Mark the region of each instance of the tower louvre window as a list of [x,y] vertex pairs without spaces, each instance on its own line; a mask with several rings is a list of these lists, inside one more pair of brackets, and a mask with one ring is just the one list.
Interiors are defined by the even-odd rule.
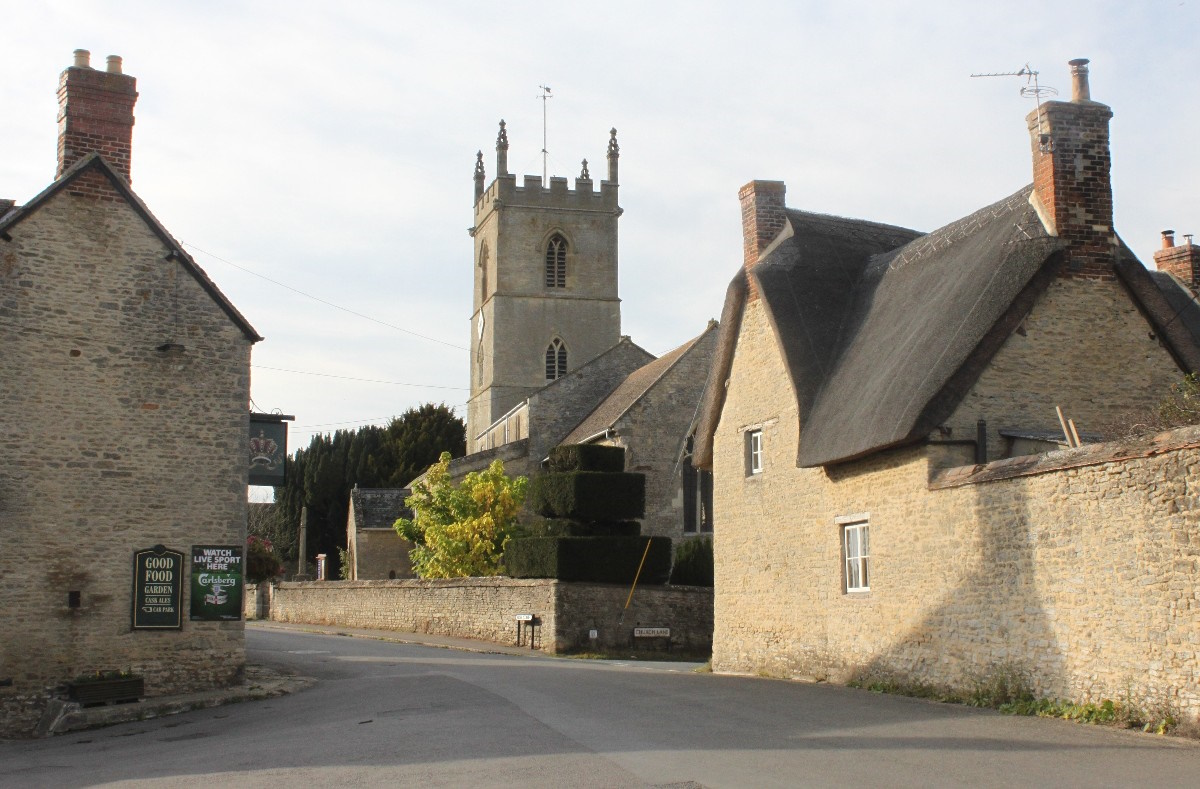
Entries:
[[550,288],[566,288],[566,270],[567,240],[561,235],[557,233],[550,238],[546,248],[545,261],[545,287]]
[[488,273],[489,255],[487,246],[485,244],[481,250],[479,262],[480,276],[480,302],[481,304],[487,300],[488,296]]
[[567,349],[561,339],[555,338],[548,346],[545,353],[545,362],[546,380],[553,381],[565,375],[567,371]]

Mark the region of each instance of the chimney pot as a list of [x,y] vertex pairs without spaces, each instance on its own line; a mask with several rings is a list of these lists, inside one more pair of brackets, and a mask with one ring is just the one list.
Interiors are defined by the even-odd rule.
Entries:
[[106,57],[107,72],[117,74],[122,74],[122,57],[114,55],[110,55]]
[[1169,229],[1162,231],[1162,248],[1166,249],[1174,247],[1174,230]]
[[1090,93],[1088,65],[1090,61],[1085,58],[1078,58],[1070,61],[1072,81],[1072,102],[1085,102],[1091,100]]
[[73,51],[74,58],[73,67],[80,68],[90,68],[90,51],[83,49],[77,49]]

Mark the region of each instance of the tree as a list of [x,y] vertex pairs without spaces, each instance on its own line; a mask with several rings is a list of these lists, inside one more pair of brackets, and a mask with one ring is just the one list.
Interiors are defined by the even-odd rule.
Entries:
[[502,461],[494,461],[485,471],[469,473],[459,485],[453,485],[449,473],[450,453],[444,451],[439,460],[413,488],[413,493],[405,502],[415,513],[412,520],[402,518],[395,523],[396,532],[415,545],[410,554],[414,570],[420,578],[442,578],[495,575],[500,573],[503,551],[514,531],[525,496],[527,481],[525,477],[509,478],[504,472]]
[[389,471],[387,478],[387,487],[404,487],[437,461],[442,452],[449,452],[453,459],[465,455],[465,423],[445,404],[426,403],[418,408],[411,408],[399,417],[393,419],[386,429],[386,460]]
[[283,567],[279,559],[274,553],[272,542],[254,535],[250,535],[247,539],[247,544],[245,558],[245,578],[248,583],[260,583],[276,577],[283,573]]
[[340,571],[339,550],[346,548],[346,529],[350,492],[355,485],[366,488],[397,487],[410,481],[446,451],[456,458],[465,454],[465,425],[445,404],[427,404],[409,410],[385,427],[373,426],[314,435],[306,449],[297,449],[289,460],[287,483],[275,491],[281,537],[274,540],[282,558],[295,562],[299,521],[302,508],[308,509],[307,560],[320,553],[326,553],[328,577],[337,577]]
[[[282,559],[295,558],[295,541],[298,524],[287,524],[281,516],[282,512],[280,505],[272,503],[264,503],[250,502],[248,506],[247,535],[260,538],[282,549],[279,554]],[[290,556],[284,546],[291,546]]]
[[1200,380],[1196,373],[1189,373],[1181,382],[1174,384],[1166,397],[1160,402],[1158,412],[1159,416],[1167,427],[1175,427],[1200,423]]

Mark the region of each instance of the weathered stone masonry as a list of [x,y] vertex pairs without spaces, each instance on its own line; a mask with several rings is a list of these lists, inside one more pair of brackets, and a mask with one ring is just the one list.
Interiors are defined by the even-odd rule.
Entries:
[[[80,136],[63,145],[78,159],[48,191],[0,219],[0,492],[0,533],[6,542],[0,560],[4,589],[0,618],[0,680],[12,680],[0,689],[0,736],[27,733],[65,681],[99,670],[130,670],[144,677],[148,696],[227,685],[240,677],[245,661],[242,622],[191,622],[187,617],[189,579],[185,562],[182,629],[162,631],[131,630],[133,552],[160,544],[187,554],[192,544],[244,544],[250,347],[257,335],[132,195],[119,171],[94,154],[79,156]],[[87,84],[115,81],[132,92],[132,77],[82,74]],[[73,83],[84,62],[62,79]]]
[[[569,583],[548,579],[468,578],[461,579],[313,582],[287,582],[273,589],[270,616],[273,621],[346,626],[450,636],[510,644],[516,641],[516,614],[535,614],[539,623],[534,648],[553,653],[592,649],[623,649],[630,646],[633,627],[672,627],[671,648],[694,654],[707,653],[712,641],[712,590],[695,587],[638,587],[628,611],[622,614],[630,589],[621,585]],[[592,628],[599,632],[596,641],[589,638]]]

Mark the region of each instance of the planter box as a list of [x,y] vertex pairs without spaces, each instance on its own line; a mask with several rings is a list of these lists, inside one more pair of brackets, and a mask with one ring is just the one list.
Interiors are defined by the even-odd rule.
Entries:
[[85,707],[107,704],[137,702],[144,694],[144,678],[133,678],[111,679],[79,683],[68,683],[69,697]]

